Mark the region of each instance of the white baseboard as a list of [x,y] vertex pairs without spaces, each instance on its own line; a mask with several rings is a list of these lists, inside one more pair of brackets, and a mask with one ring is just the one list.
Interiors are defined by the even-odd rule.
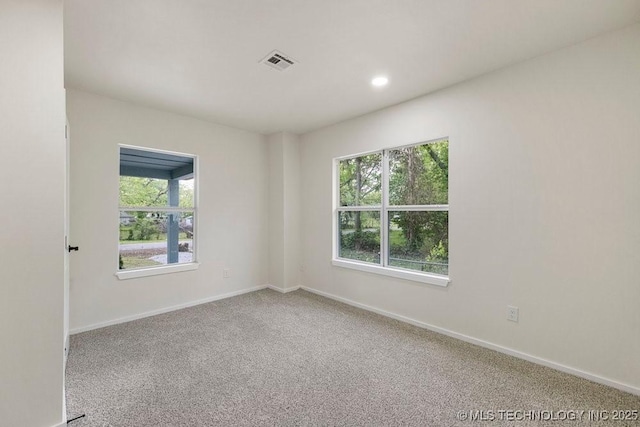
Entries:
[[266,286],[268,288],[276,291],[282,293],[286,293],[295,291],[301,288],[301,286],[298,286],[286,288],[281,288],[270,284]]
[[262,285],[254,287],[202,299],[168,307],[137,314],[116,319],[76,328],[70,330],[70,335],[76,334],[96,329],[114,325],[144,318],[177,310],[228,298],[260,290],[266,289],[269,285]]
[[625,392],[640,396],[640,388],[603,377],[532,355],[509,348],[432,325],[407,317],[390,312],[367,305],[345,298],[304,286],[300,286],[300,289],[362,309],[369,311],[422,328],[454,338],[489,349],[525,360],[566,373],[570,374],[601,384],[615,388]]

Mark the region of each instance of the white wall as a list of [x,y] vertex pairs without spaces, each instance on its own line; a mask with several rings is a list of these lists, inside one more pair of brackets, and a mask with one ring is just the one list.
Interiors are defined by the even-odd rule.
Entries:
[[[71,255],[70,323],[71,332],[153,311],[266,285],[268,278],[268,199],[268,158],[267,147],[264,136],[186,117],[141,107],[71,89],[68,93],[68,115],[73,135],[71,142],[71,234],[73,244],[80,246],[80,251]],[[199,158],[198,257],[201,264],[199,270],[120,281],[114,274],[117,270],[119,149],[117,144],[127,144],[195,154]],[[231,269],[231,278],[223,279],[223,268]]]
[[290,289],[300,286],[301,270],[301,221],[300,214],[301,210],[300,163],[300,139],[298,135],[287,133],[283,133],[283,166],[284,188],[284,209],[283,213],[284,229],[285,288]]
[[[314,132],[302,136],[302,218],[305,286],[593,374],[640,391],[640,218],[640,25],[634,26],[473,80],[406,103]],[[450,257],[451,285],[445,289],[331,266],[332,210],[332,157],[439,138],[450,136]],[[520,323],[506,321],[507,304],[520,307]]]
[[288,290],[300,286],[300,253],[301,249],[300,222],[300,159],[299,136],[291,133],[283,132],[271,135],[267,138],[269,149],[269,243],[270,262],[269,273],[270,284],[282,290]]
[[269,283],[273,286],[284,288],[285,281],[284,226],[284,163],[282,133],[277,133],[268,136],[267,139],[269,158],[269,226]]
[[63,408],[63,293],[65,141],[64,137],[65,107],[63,83],[63,53],[62,0],[33,0],[28,2],[15,0],[0,2],[0,163],[4,182],[1,188],[2,206],[0,210],[0,335],[0,426],[59,426],[65,419]]

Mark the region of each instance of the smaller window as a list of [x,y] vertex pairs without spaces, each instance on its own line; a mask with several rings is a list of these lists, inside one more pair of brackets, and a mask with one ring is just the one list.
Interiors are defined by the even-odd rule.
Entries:
[[195,226],[196,212],[195,189],[195,156],[121,146],[120,152],[119,219],[119,271],[178,264],[195,263]]

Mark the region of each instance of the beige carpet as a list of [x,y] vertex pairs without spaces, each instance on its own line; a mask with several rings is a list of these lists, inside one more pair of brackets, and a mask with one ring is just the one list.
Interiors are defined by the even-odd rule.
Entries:
[[[561,421],[565,417],[580,416],[555,411],[640,410],[640,397],[635,396],[355,308],[302,291],[282,295],[269,289],[72,336],[66,381],[69,419],[84,412],[87,416],[69,426],[196,426],[303,425],[376,426],[399,425],[432,426],[512,425],[521,426],[600,425],[607,426],[640,425],[637,421],[588,423],[589,411],[582,414],[579,421]],[[472,414],[486,421],[462,420],[471,411],[485,411]],[[534,421],[529,419],[551,417],[558,420]],[[510,416],[523,421],[507,421]]]

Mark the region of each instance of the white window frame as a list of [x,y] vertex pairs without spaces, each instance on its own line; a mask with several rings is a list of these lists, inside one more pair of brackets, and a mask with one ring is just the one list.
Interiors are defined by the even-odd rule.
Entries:
[[[389,152],[394,150],[445,141],[450,141],[449,136],[435,139],[351,155],[333,158],[333,236],[332,265],[339,267],[351,269],[433,285],[446,287],[450,282],[450,264],[449,268],[449,275],[444,275],[394,267],[388,265],[388,221],[389,211],[449,211],[449,204],[443,205],[389,205]],[[371,154],[382,154],[381,185],[382,204],[378,205],[356,206],[340,206],[340,161],[366,156]],[[340,251],[340,230],[338,220],[339,213],[344,211],[378,212],[380,216],[380,264],[375,264],[339,257]]]
[[[118,159],[120,159],[120,148],[129,148],[138,150],[184,157],[189,157],[193,159],[194,191],[194,204],[193,208],[184,208],[167,206],[153,207],[129,206],[120,206],[119,199],[117,208],[118,216],[123,209],[135,211],[182,213],[183,212],[193,212],[193,218],[192,223],[193,231],[192,262],[188,263],[178,263],[146,267],[141,267],[123,270],[118,270],[115,274],[119,280],[123,280],[195,270],[199,268],[199,264],[197,256],[198,250],[197,226],[199,215],[198,215],[199,163],[198,156],[193,154],[165,150],[124,144],[118,144]],[[116,249],[115,265],[119,264],[119,240]],[[118,187],[119,189],[120,173],[118,168]]]

